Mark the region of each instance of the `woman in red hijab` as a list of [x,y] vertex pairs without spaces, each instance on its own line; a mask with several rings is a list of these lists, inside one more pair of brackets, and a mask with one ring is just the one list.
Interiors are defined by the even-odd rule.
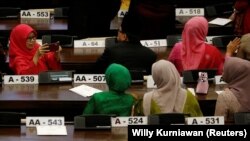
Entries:
[[235,4],[234,5],[234,12],[230,18],[234,21],[235,29],[235,34],[238,35],[243,35],[247,33],[250,33],[250,9],[249,0],[236,0]]
[[[217,74],[222,74],[224,61],[224,55],[214,46],[210,44],[206,43],[206,38],[208,31],[208,22],[206,18],[197,16],[198,17],[193,17],[189,20],[186,23],[183,30],[182,35],[182,41],[175,44],[170,53],[168,59],[170,61],[175,65],[181,76],[183,70],[207,69],[218,69]],[[240,39],[239,38],[235,38],[234,40],[227,45],[227,53],[226,51],[227,56],[231,56],[232,52],[234,52],[239,44],[240,43]]]
[[10,36],[9,60],[9,67],[13,70],[15,74],[19,75],[26,74],[38,74],[43,71],[52,70],[59,70],[61,69],[60,60],[60,56],[61,46],[58,51],[54,52],[50,52],[48,48],[49,48],[48,44],[39,45],[36,41],[37,36],[37,32],[31,27],[28,25],[24,24],[20,24],[18,25],[12,29]]

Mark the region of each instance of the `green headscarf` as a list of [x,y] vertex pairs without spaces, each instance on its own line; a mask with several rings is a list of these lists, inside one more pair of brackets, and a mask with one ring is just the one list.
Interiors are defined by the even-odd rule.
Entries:
[[109,66],[106,70],[105,75],[107,84],[109,87],[109,89],[118,92],[123,92],[129,88],[131,84],[131,77],[130,73],[128,69],[122,65],[114,63],[110,65]]

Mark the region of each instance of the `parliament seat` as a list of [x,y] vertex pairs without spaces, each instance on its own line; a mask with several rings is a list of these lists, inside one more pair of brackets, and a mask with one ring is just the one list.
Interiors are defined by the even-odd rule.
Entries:
[[18,18],[20,14],[21,8],[17,7],[0,7],[0,18]]
[[182,39],[181,35],[167,35],[167,46],[169,47],[173,47],[176,43],[181,41]]
[[223,36],[219,36],[212,38],[212,44],[217,47],[220,48],[226,48],[229,42],[231,41],[236,37],[238,36],[232,35],[221,35]]
[[234,114],[235,124],[239,124],[250,125],[250,112],[238,112]]
[[64,49],[64,47],[66,48],[70,48],[74,47],[74,40],[76,37],[68,35],[54,34],[50,34],[52,35],[43,35],[42,38],[42,44],[47,43],[51,43],[58,42],[58,40],[60,44]]

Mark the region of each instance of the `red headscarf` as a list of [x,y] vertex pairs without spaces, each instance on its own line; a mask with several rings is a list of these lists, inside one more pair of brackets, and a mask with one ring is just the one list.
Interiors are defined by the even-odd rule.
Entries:
[[234,7],[236,10],[241,12],[242,11],[246,10],[248,6],[248,0],[236,0]]
[[12,69],[13,68],[15,64],[15,60],[22,59],[24,58],[30,60],[32,59],[36,52],[39,47],[39,44],[35,43],[34,47],[32,49],[28,49],[26,45],[27,39],[30,33],[32,32],[36,35],[37,35],[36,31],[31,27],[28,25],[24,24],[20,24],[18,25],[12,29],[10,36],[10,40],[9,57],[9,65]]
[[198,68],[203,57],[205,52],[205,39],[208,32],[208,24],[207,20],[203,17],[193,17],[185,24],[184,29],[182,33],[182,47],[181,54],[183,69],[186,70],[196,69]]

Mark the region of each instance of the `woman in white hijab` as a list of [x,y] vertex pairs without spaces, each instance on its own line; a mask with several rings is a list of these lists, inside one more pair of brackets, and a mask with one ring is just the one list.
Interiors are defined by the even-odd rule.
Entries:
[[170,62],[166,60],[159,60],[152,65],[152,76],[155,83],[157,87],[157,89],[151,91],[145,94],[143,98],[143,109],[144,115],[148,116],[147,115],[163,113],[183,113],[188,114],[191,116],[203,116],[203,115],[198,102],[195,96],[193,96],[191,92],[181,87],[181,83],[180,76],[177,70],[174,65]]

